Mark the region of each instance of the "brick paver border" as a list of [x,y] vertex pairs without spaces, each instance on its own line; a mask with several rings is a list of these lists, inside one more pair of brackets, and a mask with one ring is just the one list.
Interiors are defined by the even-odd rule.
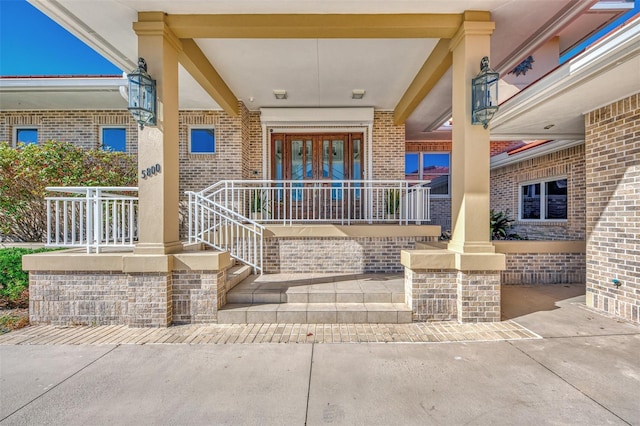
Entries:
[[430,343],[516,340],[527,339],[540,339],[540,336],[513,321],[509,320],[504,322],[466,324],[450,323],[372,324],[229,324],[183,325],[164,328],[132,328],[124,325],[112,326],[72,326],[66,327],[45,325],[29,327],[11,332],[0,336],[0,345],[93,345],[116,344],[236,344],[269,343]]

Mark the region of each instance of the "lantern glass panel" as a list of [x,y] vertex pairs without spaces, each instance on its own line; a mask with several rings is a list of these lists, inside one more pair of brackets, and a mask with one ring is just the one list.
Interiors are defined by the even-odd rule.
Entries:
[[137,122],[142,126],[148,124],[155,124],[155,83],[143,70],[139,69],[128,76],[129,82],[129,110]]

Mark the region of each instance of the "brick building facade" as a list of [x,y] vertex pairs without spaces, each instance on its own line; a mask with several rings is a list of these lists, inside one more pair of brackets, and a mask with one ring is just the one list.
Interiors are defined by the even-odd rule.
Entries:
[[629,321],[640,323],[640,213],[640,126],[640,94],[636,94],[586,114],[585,119],[586,176],[587,289],[587,304],[596,309]]
[[[509,212],[509,216],[515,220],[510,231],[530,240],[585,240],[585,158],[584,145],[576,146],[493,169],[491,173],[491,208],[497,212]],[[548,179],[567,178],[567,220],[520,220],[519,192],[523,184],[531,182],[544,182]]]

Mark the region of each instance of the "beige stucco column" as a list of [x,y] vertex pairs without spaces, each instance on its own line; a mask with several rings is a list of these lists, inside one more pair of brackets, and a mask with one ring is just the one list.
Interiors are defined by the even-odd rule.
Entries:
[[489,131],[478,125],[471,125],[471,80],[478,73],[482,57],[490,55],[490,36],[494,28],[489,12],[465,12],[464,21],[450,43],[452,53],[453,83],[452,101],[453,109],[452,184],[452,214],[453,236],[446,250],[434,246],[430,249],[402,251],[401,262],[405,267],[405,302],[412,307],[414,320],[456,320],[460,322],[481,322],[500,321],[500,294],[501,280],[500,271],[506,268],[505,254],[496,253],[489,234],[490,184],[490,148]]
[[480,63],[483,56],[490,56],[490,37],[496,25],[490,21],[490,12],[465,12],[465,20],[450,43],[453,59],[453,84],[452,101],[453,123],[452,148],[452,239],[448,247],[452,251],[460,253],[494,253],[494,248],[490,241],[489,229],[490,191],[490,147],[489,130],[480,125],[471,125],[471,80],[480,72]]
[[[139,242],[134,251],[138,254],[165,254],[179,251],[182,247],[179,238],[179,223],[178,212],[179,190],[178,85],[178,54],[180,43],[165,22],[165,14],[161,12],[141,12],[133,26],[138,38],[138,54],[147,61],[148,72],[157,83],[157,126],[145,127],[138,135],[139,195]],[[142,177],[141,171],[156,165],[160,166],[160,171],[146,178]]]

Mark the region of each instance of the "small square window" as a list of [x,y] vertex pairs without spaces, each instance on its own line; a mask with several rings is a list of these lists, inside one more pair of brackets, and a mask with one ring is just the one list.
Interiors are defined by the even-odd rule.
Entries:
[[216,147],[215,132],[215,128],[191,128],[190,131],[189,136],[190,153],[199,154],[211,154],[215,153]]
[[126,129],[122,128],[104,127],[101,131],[101,145],[102,149],[111,151],[126,152]]
[[38,144],[38,128],[15,128],[14,147],[19,143],[28,144]]

